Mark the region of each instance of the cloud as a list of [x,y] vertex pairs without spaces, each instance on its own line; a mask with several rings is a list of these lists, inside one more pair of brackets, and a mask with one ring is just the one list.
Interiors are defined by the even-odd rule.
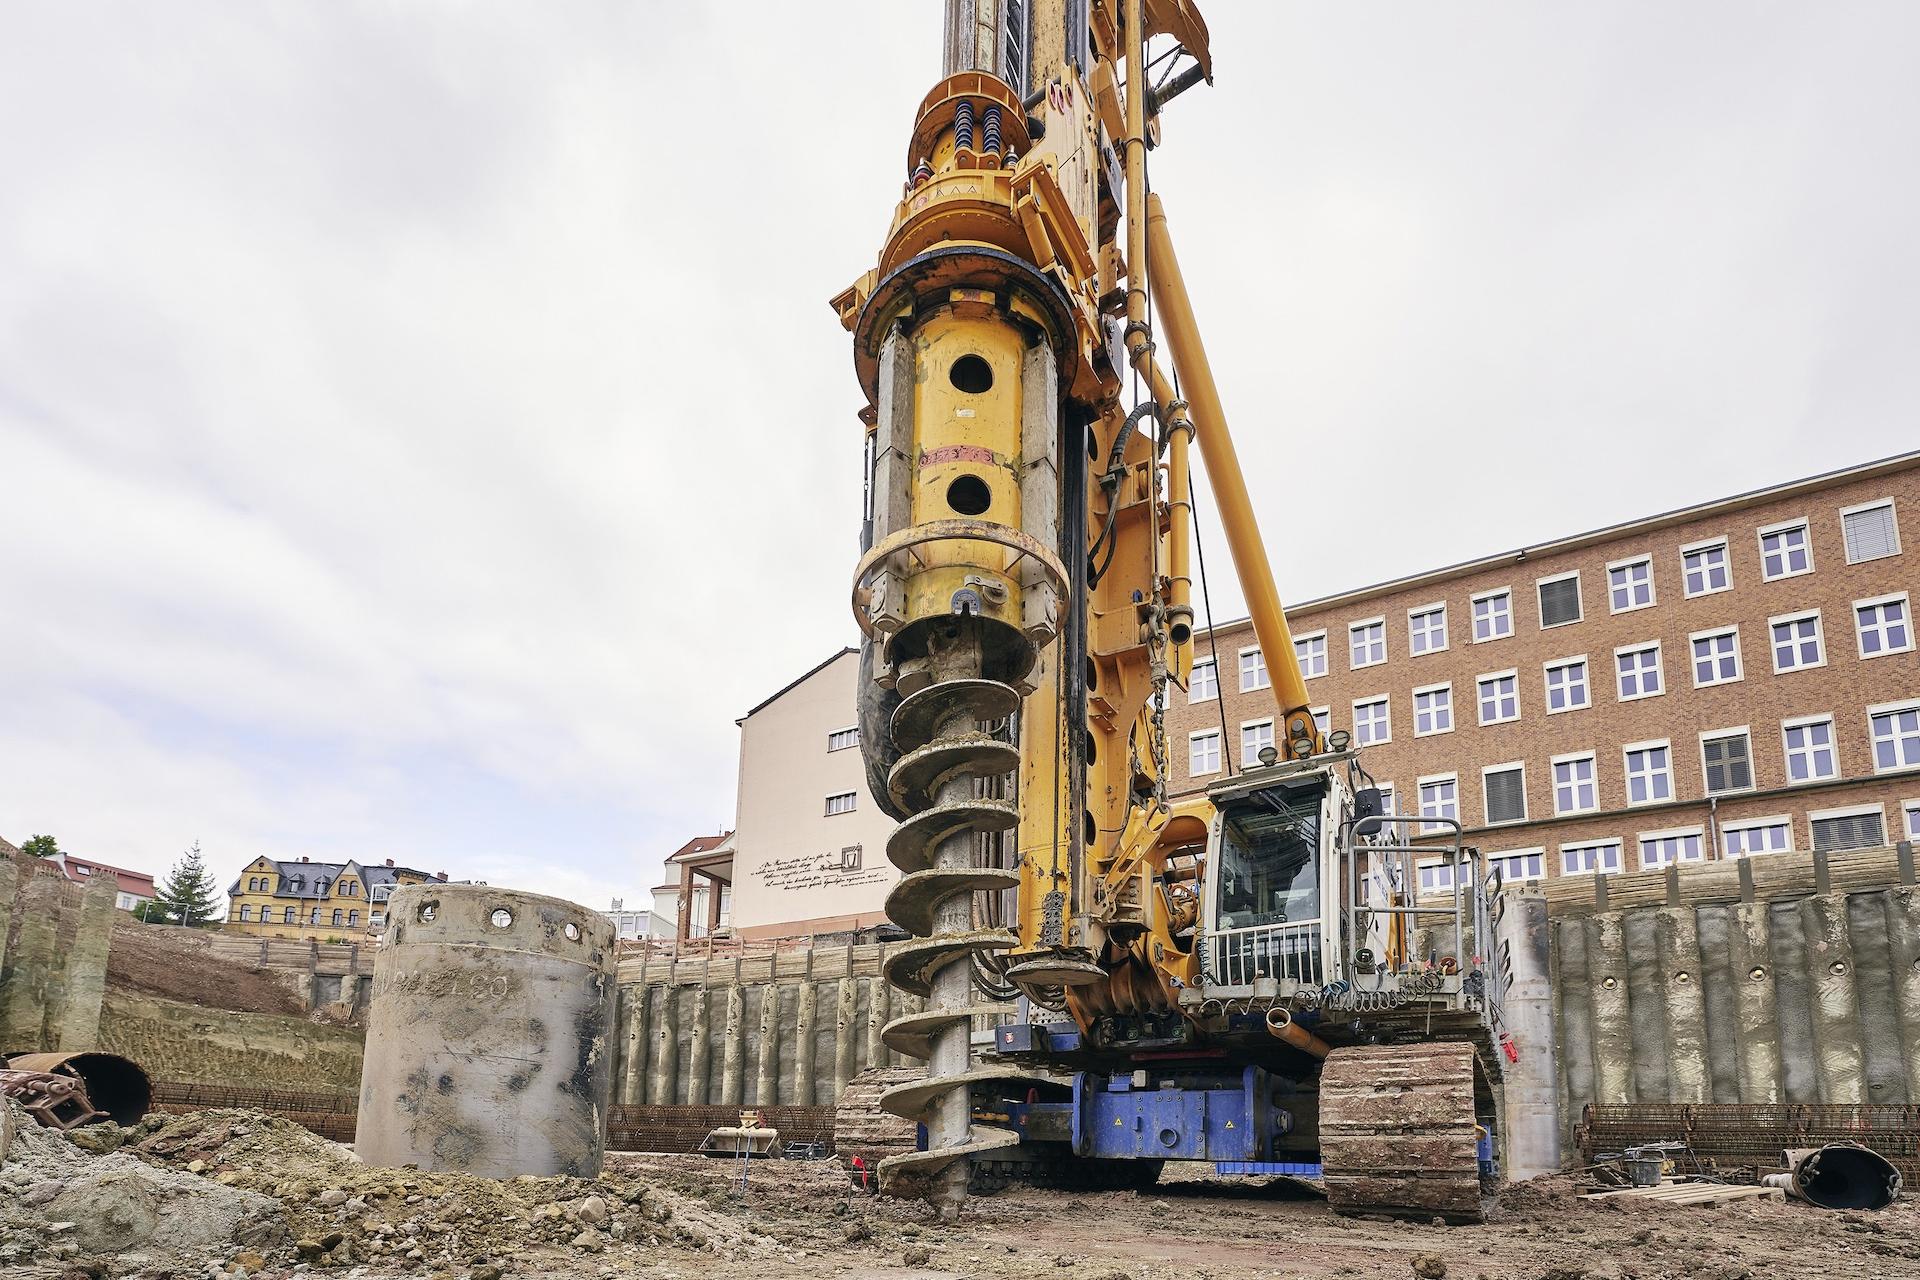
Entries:
[[[172,6],[20,6],[0,55],[0,164],[0,449],[1,537],[0,833],[49,831],[97,856],[157,870],[198,837],[223,877],[253,855],[385,858],[581,897],[640,896],[674,846],[732,821],[736,716],[853,636],[847,600],[861,485],[850,349],[824,302],[873,261],[898,191],[911,109],[939,73],[936,9],[869,0],[824,21],[802,5]],[[1911,234],[1920,92],[1905,65],[1920,19],[1900,5],[1822,9],[1633,5],[1403,12],[1237,5],[1214,12],[1219,84],[1179,100],[1153,162],[1288,599],[1318,594],[1907,447],[1919,394]],[[1206,525],[1216,612],[1240,608],[1216,525]]]

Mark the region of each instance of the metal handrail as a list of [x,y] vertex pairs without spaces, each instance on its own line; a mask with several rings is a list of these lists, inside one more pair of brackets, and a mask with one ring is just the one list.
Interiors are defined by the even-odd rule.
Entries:
[[[1348,942],[1352,940],[1354,923],[1360,912],[1413,917],[1451,915],[1453,919],[1453,954],[1458,958],[1464,946],[1465,903],[1462,871],[1468,864],[1468,852],[1462,846],[1463,827],[1456,818],[1392,813],[1369,816],[1366,820],[1391,828],[1399,842],[1376,841],[1359,836],[1356,818],[1342,822],[1340,848],[1347,883],[1343,915]],[[1360,899],[1359,854],[1387,854],[1389,877],[1409,905],[1390,903],[1381,905],[1363,904]],[[1418,893],[1418,868],[1410,854],[1440,853],[1452,870],[1450,906],[1421,906]],[[1476,895],[1476,928],[1481,913]],[[1406,828],[1419,824],[1410,834]]]

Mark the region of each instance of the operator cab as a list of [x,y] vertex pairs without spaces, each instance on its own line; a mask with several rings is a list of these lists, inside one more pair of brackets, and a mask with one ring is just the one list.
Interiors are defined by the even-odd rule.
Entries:
[[1210,833],[1201,973],[1209,995],[1232,996],[1287,994],[1295,987],[1323,985],[1330,940],[1327,927],[1328,888],[1339,884],[1336,837],[1352,806],[1333,759],[1321,759],[1277,765],[1253,771],[1210,794],[1216,810]]
[[1208,793],[1215,810],[1210,830],[1198,946],[1200,990],[1182,999],[1280,1001],[1308,1009],[1328,1000],[1369,1006],[1438,995],[1447,1004],[1469,994],[1497,1001],[1498,993],[1463,980],[1485,968],[1477,952],[1492,935],[1491,909],[1499,884],[1486,876],[1477,851],[1463,848],[1456,820],[1384,812],[1380,795],[1349,750],[1253,768]]

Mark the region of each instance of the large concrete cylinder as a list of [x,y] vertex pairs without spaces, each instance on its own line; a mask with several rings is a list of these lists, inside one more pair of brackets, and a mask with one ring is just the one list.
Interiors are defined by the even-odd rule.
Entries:
[[369,1164],[507,1177],[523,1174],[594,1176],[601,1170],[613,1069],[612,1038],[616,1001],[614,928],[604,916],[565,900],[474,885],[435,884],[399,888],[389,904],[390,924],[376,964],[363,1067],[355,1150]]

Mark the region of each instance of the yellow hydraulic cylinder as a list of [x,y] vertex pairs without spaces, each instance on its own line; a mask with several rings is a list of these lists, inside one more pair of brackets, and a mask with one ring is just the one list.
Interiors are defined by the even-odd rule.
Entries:
[[1305,736],[1319,746],[1321,737],[1308,708],[1310,698],[1296,660],[1293,642],[1243,474],[1168,231],[1162,202],[1157,194],[1147,194],[1147,247],[1152,260],[1151,284],[1161,328],[1169,344],[1196,421],[1201,454],[1257,638],[1261,646],[1277,698],[1287,717],[1286,741]]

